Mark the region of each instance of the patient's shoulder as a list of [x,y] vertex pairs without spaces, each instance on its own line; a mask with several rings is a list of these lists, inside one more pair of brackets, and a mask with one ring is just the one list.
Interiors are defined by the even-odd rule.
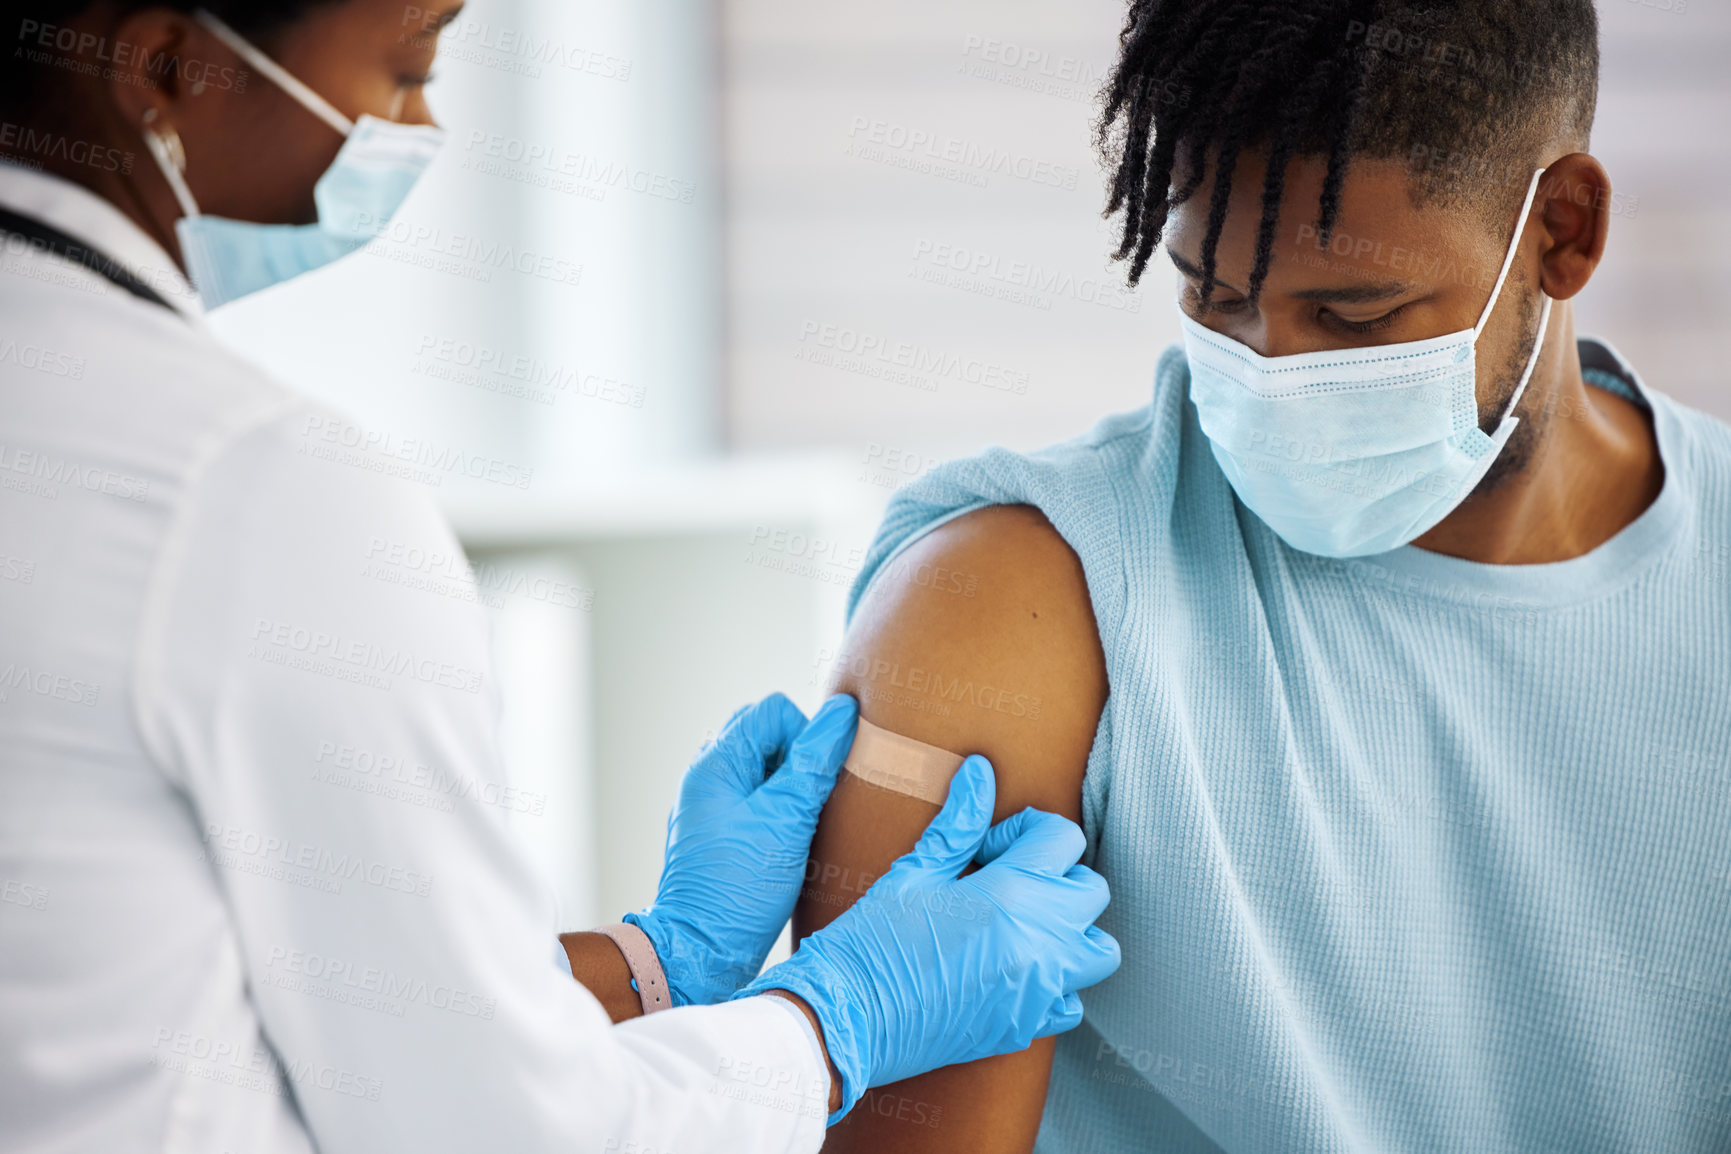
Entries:
[[1026,504],[980,508],[941,525],[906,547],[878,572],[855,614],[837,670],[837,688],[859,696],[863,716],[879,725],[959,753],[983,752],[998,770],[1000,814],[1031,804],[1076,816],[1079,812],[1080,783],[1107,690],[1103,653],[1083,569],[1074,551],[1040,510]]

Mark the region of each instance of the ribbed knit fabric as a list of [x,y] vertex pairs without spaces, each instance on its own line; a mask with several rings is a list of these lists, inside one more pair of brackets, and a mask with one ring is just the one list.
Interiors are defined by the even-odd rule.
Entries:
[[1089,859],[1111,882],[1113,901],[1101,922],[1124,946],[1122,971],[1085,995],[1086,1024],[1062,1038],[1038,1149],[1046,1154],[1177,1151],[1532,1154],[1643,1151],[1731,1152],[1731,428],[1645,388],[1607,345],[1581,342],[1590,382],[1635,396],[1651,409],[1667,474],[1661,497],[1632,524],[1591,554],[1558,564],[1494,567],[1409,548],[1344,562],[1293,551],[1235,499],[1198,425],[1180,349],[1162,358],[1150,407],[1104,420],[1089,436],[1026,456],[997,450],[946,465],[897,494],[853,593],[852,604],[895,551],[957,512],[987,504],[1036,504],[1082,558],[1112,687],[1084,778]]

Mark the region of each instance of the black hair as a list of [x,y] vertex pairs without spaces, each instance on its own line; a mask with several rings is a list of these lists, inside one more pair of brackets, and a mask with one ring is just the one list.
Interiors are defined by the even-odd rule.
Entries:
[[[71,42],[61,30],[95,6],[92,0],[0,0],[0,27],[13,44],[13,58],[0,73],[0,110],[24,119],[52,98],[51,77],[99,68],[104,58],[112,59],[113,45],[93,46]],[[248,38],[259,42],[333,0],[110,0],[108,6],[118,18],[154,7],[190,14],[203,7]],[[37,61],[37,52],[46,54],[46,62]],[[52,47],[43,47],[43,36]]]
[[1129,283],[1137,284],[1161,239],[1170,210],[1197,193],[1212,155],[1214,176],[1201,267],[1205,305],[1215,287],[1216,249],[1225,224],[1236,162],[1247,150],[1265,150],[1268,165],[1249,294],[1255,301],[1268,274],[1288,164],[1298,155],[1327,158],[1316,232],[1325,246],[1331,236],[1349,163],[1355,157],[1405,161],[1415,202],[1471,205],[1492,214],[1508,210],[1492,189],[1527,188],[1539,147],[1561,133],[1587,145],[1598,91],[1598,23],[1592,0],[1132,0],[1120,39],[1120,57],[1103,95],[1096,140],[1112,176],[1106,216],[1124,213],[1117,259],[1130,261]]

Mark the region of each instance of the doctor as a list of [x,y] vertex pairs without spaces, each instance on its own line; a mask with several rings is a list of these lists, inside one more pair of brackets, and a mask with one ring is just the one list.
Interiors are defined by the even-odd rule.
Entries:
[[344,256],[391,215],[439,143],[422,95],[438,28],[456,15],[450,0],[407,8],[397,0],[165,3],[5,0],[14,50],[0,85],[0,582],[0,1149],[121,1152],[592,1152],[811,1151],[868,1087],[1028,1045],[1081,1019],[1077,993],[1117,967],[1117,944],[1091,924],[1107,902],[1102,879],[1078,863],[1082,833],[1066,820],[1029,809],[994,826],[991,767],[970,758],[920,846],[782,966],[757,974],[803,883],[812,832],[856,726],[852,699],[832,698],[810,723],[779,695],[737,713],[688,773],[669,829],[665,870],[654,904],[602,932],[552,939],[553,903],[506,833],[505,814],[525,801],[502,783],[483,616],[473,604],[394,583],[379,551],[459,549],[422,487],[344,421],[287,392],[211,339],[200,311]]

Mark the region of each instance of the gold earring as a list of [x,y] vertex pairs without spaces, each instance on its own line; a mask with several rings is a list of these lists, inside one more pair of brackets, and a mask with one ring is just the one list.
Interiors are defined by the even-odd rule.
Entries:
[[185,173],[186,165],[186,157],[181,139],[172,125],[165,124],[159,127],[155,124],[159,119],[158,109],[152,107],[145,110],[142,120],[144,135],[154,138],[160,145],[163,157],[169,161],[177,172]]

